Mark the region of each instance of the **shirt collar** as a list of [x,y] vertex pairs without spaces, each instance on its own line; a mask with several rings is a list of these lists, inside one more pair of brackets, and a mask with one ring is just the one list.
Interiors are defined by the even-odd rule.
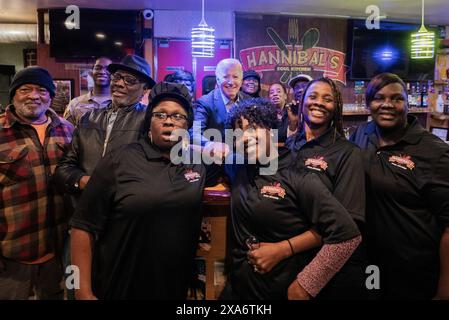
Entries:
[[93,93],[93,90],[92,90],[87,93],[87,100],[92,102],[92,101],[96,103],[101,104],[105,102],[111,102],[112,100],[111,96],[110,95],[107,100],[106,98],[102,103],[101,101],[97,101],[96,99],[97,95],[96,97]]
[[222,97],[224,105],[227,106],[231,101],[234,104],[238,102],[239,100],[239,94],[237,94],[236,99],[235,101],[232,101],[228,98],[227,98],[220,88],[220,93]]
[[[163,156],[159,148],[152,144],[149,139],[148,136],[141,136],[143,137],[139,138],[138,142],[142,147],[144,152],[147,159],[148,160],[162,159],[164,161],[168,163],[172,163],[171,160]],[[186,164],[192,163],[192,159],[191,159],[187,157],[192,156],[192,153],[183,153],[182,155],[183,157],[180,163],[176,165],[178,166],[182,166]]]
[[[134,104],[129,106],[118,108],[117,111],[122,110],[126,112],[129,112],[135,110],[141,110],[146,108],[146,105],[143,104],[139,102],[138,102]],[[112,99],[111,101],[106,108],[108,111],[112,110]]]
[[[29,123],[26,123],[19,119],[15,113],[15,109],[14,105],[10,104],[12,105],[8,105],[5,111],[5,122],[3,126],[5,129],[10,128],[16,123],[23,125],[29,125]],[[46,114],[51,120],[50,126],[55,127],[61,124],[61,122],[60,117],[56,114],[57,113],[50,108],[46,110]]]
[[425,130],[420,124],[416,116],[410,115],[407,116],[407,120],[408,126],[406,132],[402,140],[410,144],[418,144],[422,138],[423,137],[422,133],[426,131]]
[[[335,131],[333,127],[329,127],[322,135],[309,141],[308,140],[307,142],[305,129],[300,130],[295,136],[295,139],[294,144],[296,148],[294,149],[298,149],[300,148],[304,145],[308,143],[314,143],[319,145],[323,147],[323,148],[327,147],[333,143],[333,142],[342,136],[339,133]],[[335,140],[334,137],[334,132],[335,134]]]
[[[426,131],[420,124],[416,116],[408,114],[407,117],[407,123],[408,125],[405,132],[404,136],[400,139],[398,143],[402,141],[408,144],[418,144],[422,138],[422,133]],[[377,126],[373,120],[366,127],[365,133],[374,144],[378,146],[378,140],[376,128]]]
[[146,157],[149,160],[158,159],[163,158],[163,157],[159,149],[153,145],[150,141],[148,137],[142,137],[139,139],[139,143],[142,147]]
[[93,95],[93,90],[92,90],[88,92],[86,98],[87,96],[87,100],[90,101],[94,99],[92,99]]
[[290,166],[296,158],[296,154],[291,150],[288,148],[284,146],[280,146],[278,149],[279,156],[278,157],[278,169],[281,169]]

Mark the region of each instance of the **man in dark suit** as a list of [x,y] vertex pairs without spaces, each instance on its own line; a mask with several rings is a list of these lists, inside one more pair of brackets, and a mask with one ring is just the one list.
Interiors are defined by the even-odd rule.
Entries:
[[[194,144],[200,144],[216,156],[224,156],[228,153],[229,149],[224,143],[224,133],[225,123],[229,110],[237,103],[251,97],[240,91],[242,85],[243,71],[241,63],[235,59],[224,59],[219,62],[216,69],[217,88],[197,100],[194,110],[194,125],[193,134]],[[215,139],[212,141],[207,137],[210,135],[204,135],[205,129],[214,129],[219,130],[212,133],[217,137],[219,132],[221,135],[221,140]]]

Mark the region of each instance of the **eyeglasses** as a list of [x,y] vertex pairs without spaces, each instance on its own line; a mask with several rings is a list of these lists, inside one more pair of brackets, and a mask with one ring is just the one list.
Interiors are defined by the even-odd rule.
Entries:
[[124,80],[125,85],[131,86],[141,82],[140,80],[136,78],[131,76],[123,75],[117,73],[113,73],[115,74],[112,74],[111,79],[113,82],[117,82],[122,79]]
[[153,112],[152,115],[152,117],[156,118],[157,120],[164,121],[168,119],[166,118],[171,118],[174,122],[178,123],[182,123],[186,121],[187,121],[187,116],[177,113],[172,114],[168,114],[164,112]]

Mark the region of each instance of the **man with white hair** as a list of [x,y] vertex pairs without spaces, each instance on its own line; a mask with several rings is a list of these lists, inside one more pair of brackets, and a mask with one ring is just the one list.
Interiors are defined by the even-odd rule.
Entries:
[[[226,153],[221,142],[224,142],[224,133],[225,123],[229,110],[237,103],[245,99],[251,98],[250,96],[240,91],[243,79],[243,71],[241,63],[235,59],[223,59],[218,64],[215,71],[217,82],[217,88],[197,100],[194,110],[194,121],[200,122],[201,127],[200,134],[194,130],[194,143],[199,144],[201,140],[201,145],[214,151],[213,153]],[[210,141],[203,136],[205,129],[218,129],[222,135],[222,141]]]

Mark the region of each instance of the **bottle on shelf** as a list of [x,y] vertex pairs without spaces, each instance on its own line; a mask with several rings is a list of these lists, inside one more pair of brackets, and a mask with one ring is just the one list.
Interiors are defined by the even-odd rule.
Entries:
[[434,82],[431,80],[429,80],[428,83],[428,90],[429,94],[434,94],[435,92]]
[[410,83],[408,82],[406,82],[406,89],[408,100],[408,104],[410,107],[411,99],[411,94]]
[[363,109],[365,108],[364,103],[364,86],[365,82],[363,81],[355,81],[354,93],[355,95],[355,109]]
[[422,98],[420,82],[416,82],[416,85],[415,90],[416,88],[415,95],[416,107],[421,107],[422,101],[421,97]]
[[449,115],[449,84],[446,84],[444,87],[444,108],[443,113],[447,115]]
[[410,86],[410,90],[408,96],[408,101],[409,107],[415,107],[417,106],[416,95],[416,90],[415,85],[413,82]]
[[439,91],[438,97],[436,103],[436,112],[443,113],[444,111],[444,101],[442,91]]
[[406,85],[408,100],[408,106],[411,107],[412,103],[412,99],[413,99],[412,95],[411,86],[409,82],[407,82]]
[[423,108],[427,108],[428,106],[428,86],[425,82],[422,87],[421,96],[421,107]]

